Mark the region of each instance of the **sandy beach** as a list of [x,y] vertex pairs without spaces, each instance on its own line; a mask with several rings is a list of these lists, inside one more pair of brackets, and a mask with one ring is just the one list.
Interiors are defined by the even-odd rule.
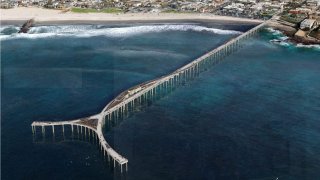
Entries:
[[141,22],[146,21],[161,21],[190,20],[213,21],[219,21],[235,23],[251,23],[255,24],[263,22],[261,20],[250,19],[244,18],[231,17],[225,16],[220,16],[209,14],[183,13],[153,13],[125,13],[119,14],[97,13],[83,13],[63,12],[60,10],[55,10],[47,9],[32,7],[17,7],[19,8],[7,9],[1,9],[1,21],[3,25],[9,22],[18,22],[25,21],[29,19],[33,18],[39,23],[46,23],[53,22],[57,23],[62,22],[71,22],[106,21],[112,22],[133,21],[137,21]]

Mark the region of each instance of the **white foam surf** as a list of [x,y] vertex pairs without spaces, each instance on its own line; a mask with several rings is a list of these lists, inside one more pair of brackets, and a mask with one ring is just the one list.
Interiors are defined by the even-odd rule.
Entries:
[[275,39],[270,40],[271,43],[280,45],[281,46],[287,47],[304,48],[308,48],[313,49],[320,50],[320,45],[305,45],[300,43],[296,44],[289,41],[289,37],[285,35],[285,34],[278,30],[275,30],[271,28],[266,28],[268,32],[272,33]]
[[1,29],[1,33],[0,37],[1,40],[21,38],[28,38],[32,39],[36,38],[55,37],[73,36],[78,37],[91,37],[95,36],[118,37],[127,37],[147,33],[157,32],[178,31],[185,31],[206,32],[225,35],[232,34],[241,34],[241,32],[232,30],[226,30],[214,28],[210,28],[202,26],[196,25],[187,24],[181,25],[168,24],[166,25],[146,25],[142,26],[120,27],[108,27],[96,25],[76,25],[54,26],[42,26],[32,27],[28,33],[24,34],[13,33],[8,35],[3,33],[4,29]]
[[285,36],[281,31],[277,30],[274,29],[269,27],[270,28],[266,28],[268,32],[272,33],[272,35],[277,36]]
[[313,49],[320,50],[320,45],[319,44],[311,45],[297,44],[296,46],[299,48],[309,48]]

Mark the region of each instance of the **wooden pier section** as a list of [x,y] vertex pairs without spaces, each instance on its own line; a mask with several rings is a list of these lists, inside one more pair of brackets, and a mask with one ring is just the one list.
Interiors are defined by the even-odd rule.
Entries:
[[79,133],[79,129],[83,129],[89,133],[94,134],[99,141],[99,145],[105,157],[106,155],[109,161],[112,160],[115,168],[116,164],[120,165],[121,172],[123,172],[123,165],[127,171],[128,169],[128,160],[115,151],[107,142],[103,134],[103,128],[105,124],[125,116],[131,112],[134,112],[135,107],[152,100],[156,99],[162,94],[168,93],[173,89],[183,85],[196,77],[202,72],[206,70],[211,66],[218,64],[227,56],[240,49],[243,45],[243,41],[244,41],[253,36],[263,28],[268,22],[268,20],[235,38],[205,54],[184,66],[169,74],[153,80],[135,86],[123,92],[106,105],[100,113],[89,117],[74,120],[54,122],[50,121],[46,122],[34,122],[31,124],[33,133],[35,133],[37,127],[41,127],[42,133],[44,133],[46,127],[51,127],[54,135],[54,126],[62,126],[64,132],[64,126],[71,126],[71,130],[74,131],[74,127]]

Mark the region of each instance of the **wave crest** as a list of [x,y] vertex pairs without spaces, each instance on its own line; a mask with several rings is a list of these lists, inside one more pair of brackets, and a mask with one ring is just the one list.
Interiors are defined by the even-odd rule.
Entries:
[[305,45],[300,43],[296,45],[297,47],[302,48],[310,48],[320,50],[320,45],[319,44],[311,45]]
[[[118,37],[125,37],[137,35],[146,33],[155,32],[178,31],[187,31],[206,32],[225,35],[232,34],[241,34],[241,32],[232,30],[226,30],[206,27],[202,26],[186,24],[187,25],[177,25],[170,24],[166,25],[146,25],[142,26],[122,27],[109,27],[98,25],[75,25],[53,26],[42,26],[32,27],[28,33],[24,34],[19,34],[16,32],[20,29],[17,27],[2,27],[0,34],[0,38],[3,40],[7,39],[26,38],[40,38],[58,36],[64,36],[87,37],[97,36]],[[5,29],[14,29],[11,34],[5,33]]]
[[266,28],[267,31],[271,33],[273,34],[271,35],[278,36],[283,36],[284,35],[281,31],[273,29],[274,28],[268,27],[270,28]]

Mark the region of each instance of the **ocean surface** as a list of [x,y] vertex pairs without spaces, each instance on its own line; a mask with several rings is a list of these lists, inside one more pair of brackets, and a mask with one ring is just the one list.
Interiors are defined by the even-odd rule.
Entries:
[[97,113],[111,100],[122,91],[135,85],[171,72],[250,28],[251,26],[211,23],[172,23],[166,24],[90,25],[58,25],[33,27],[28,34],[17,34],[18,26],[1,26],[1,164],[2,179],[130,179],[134,180],[153,179],[312,179],[320,178],[320,90],[320,46],[295,45],[286,41],[278,43],[270,41],[274,39],[286,40],[285,35],[267,28],[255,38],[248,41],[243,49],[231,55],[222,63],[201,74],[198,78],[154,103],[149,107],[124,120],[114,128],[105,130],[106,139],[113,148],[129,160],[128,173],[121,174],[112,168],[99,152],[98,145],[82,138],[72,138],[68,129],[64,136],[58,128],[54,137],[51,133],[51,129],[47,127],[44,139],[40,133],[33,137],[30,124],[34,121],[56,121],[80,118]]

